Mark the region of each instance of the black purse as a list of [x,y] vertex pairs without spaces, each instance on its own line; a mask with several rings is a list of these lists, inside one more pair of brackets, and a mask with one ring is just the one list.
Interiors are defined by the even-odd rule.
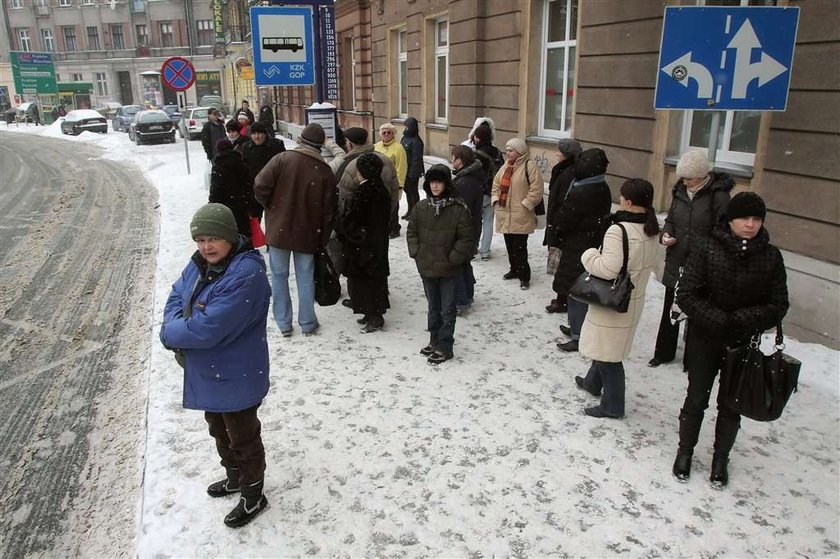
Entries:
[[585,271],[575,280],[570,289],[568,296],[578,301],[592,305],[598,305],[610,308],[620,313],[624,313],[628,311],[631,294],[634,288],[627,270],[629,254],[629,242],[626,230],[622,223],[616,223],[622,232],[623,256],[623,264],[621,270],[615,279],[608,280],[597,277]]
[[720,402],[741,415],[757,421],[772,421],[780,417],[792,393],[797,391],[801,362],[783,352],[784,348],[782,328],[780,323],[776,328],[775,351],[770,355],[764,355],[759,348],[760,334],[756,333],[746,345],[726,349],[721,367],[720,392]]
[[337,303],[341,295],[341,287],[338,274],[326,250],[322,249],[314,255],[314,267],[315,301],[322,306],[330,306]]

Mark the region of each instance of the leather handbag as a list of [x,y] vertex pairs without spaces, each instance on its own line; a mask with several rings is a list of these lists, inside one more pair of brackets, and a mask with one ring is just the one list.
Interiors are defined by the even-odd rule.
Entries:
[[760,334],[756,333],[746,345],[726,349],[721,367],[720,400],[725,406],[748,418],[758,421],[772,421],[780,417],[792,393],[798,390],[798,380],[802,362],[782,352],[785,348],[781,324],[776,327],[776,335],[773,353],[767,356],[760,351]]
[[623,258],[623,265],[618,275],[613,280],[603,279],[593,275],[588,272],[584,272],[575,280],[570,289],[568,296],[578,301],[592,305],[598,305],[610,308],[620,313],[624,313],[628,311],[631,295],[634,288],[627,270],[629,255],[629,242],[626,230],[622,223],[617,223],[622,232]]
[[314,265],[315,301],[321,306],[330,306],[337,303],[341,295],[341,285],[339,280],[339,276],[326,250],[322,249],[314,255]]

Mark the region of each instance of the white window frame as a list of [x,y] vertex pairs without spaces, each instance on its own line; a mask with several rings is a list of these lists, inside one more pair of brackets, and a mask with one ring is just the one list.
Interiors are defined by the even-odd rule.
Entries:
[[[434,34],[433,38],[434,54],[434,64],[433,64],[435,80],[434,99],[434,118],[436,123],[441,124],[447,124],[449,111],[449,85],[450,81],[449,76],[449,42],[450,30],[448,16],[434,20]],[[445,60],[445,83],[441,84],[439,79],[438,66],[440,58]],[[446,23],[446,46],[440,46],[440,24]],[[445,109],[442,117],[439,113],[439,97],[443,92]]]
[[[718,145],[715,157],[715,163],[721,162],[753,167],[755,160],[755,153],[732,151],[729,148],[731,141],[734,120],[736,111],[718,111],[722,113],[720,121],[723,131],[722,138]],[[680,154],[692,147],[697,147],[708,149],[708,144],[704,146],[691,146],[690,142],[694,110],[687,110],[683,112],[682,131],[680,141]],[[739,0],[739,6],[750,6],[750,0]],[[697,5],[706,5],[705,0],[698,0]],[[759,146],[756,145],[756,152]]]
[[[397,113],[400,118],[407,118],[408,114],[408,101],[407,97],[408,89],[407,84],[402,84],[403,76],[402,68],[405,66],[405,70],[406,82],[408,77],[407,60],[407,30],[403,28],[396,31],[397,42]],[[406,97],[404,104],[402,97],[403,85],[405,85]],[[352,62],[355,71],[355,57]]]
[[14,9],[18,9],[23,8],[23,0],[12,0],[11,3],[11,8]]
[[[147,24],[135,24],[134,29],[136,37],[136,45],[139,47],[149,47],[150,45],[148,30]],[[143,35],[139,33],[140,29],[144,30],[143,31]]]
[[95,0],[82,0],[81,4],[84,6],[91,6],[95,5]]
[[[538,132],[540,136],[559,138],[569,138],[572,130],[545,128],[546,84],[547,76],[548,50],[564,48],[564,67],[567,71],[563,75],[561,125],[566,122],[566,118],[572,111],[572,104],[568,97],[568,83],[570,63],[574,66],[572,74],[576,76],[576,60],[569,61],[570,49],[574,48],[577,57],[577,39],[568,39],[571,35],[571,24],[572,4],[577,3],[579,9],[579,0],[543,0],[543,7],[541,45],[540,85]],[[565,40],[561,41],[548,42],[550,4],[554,2],[566,2]]]
[[[160,44],[161,48],[172,48],[175,46],[174,35],[173,27],[171,22],[159,22]],[[171,44],[165,44],[164,35],[169,35],[171,38]]]
[[[212,46],[213,42],[215,38],[213,24],[212,20],[196,20],[196,33],[198,46]],[[207,37],[210,41],[205,43],[201,42],[202,30]]]
[[84,81],[83,74],[81,73],[72,73],[71,76],[71,81],[74,82],[80,82]]
[[94,82],[96,83],[97,91],[97,95],[102,96],[108,96],[109,94],[107,76],[106,72],[95,72],[94,75]]
[[27,52],[32,51],[32,43],[28,28],[17,28],[18,44],[21,50]]
[[38,31],[40,32],[41,43],[44,50],[48,52],[55,52],[56,46],[55,38],[52,33],[52,29],[48,28],[42,28]]
[[70,0],[59,0],[59,7],[72,7],[74,1]]

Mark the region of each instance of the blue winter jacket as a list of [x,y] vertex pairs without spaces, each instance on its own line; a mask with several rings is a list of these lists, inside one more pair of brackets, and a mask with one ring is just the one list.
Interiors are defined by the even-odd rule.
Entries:
[[[271,292],[267,278],[265,262],[259,251],[241,246],[223,271],[207,270],[206,263],[197,253],[174,284],[166,305],[160,335],[161,342],[169,349],[181,350],[185,358],[184,372],[183,407],[219,413],[245,410],[260,403],[269,390],[269,361],[266,334],[266,324]],[[185,309],[190,306],[189,318],[184,318]]]

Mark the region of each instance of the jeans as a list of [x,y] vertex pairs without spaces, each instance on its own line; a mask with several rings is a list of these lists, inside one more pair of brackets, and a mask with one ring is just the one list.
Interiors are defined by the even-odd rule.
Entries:
[[476,282],[471,262],[469,262],[464,265],[462,273],[458,277],[458,282],[456,292],[456,306],[461,307],[468,306],[472,304],[474,296],[474,287]]
[[451,276],[439,278],[430,278],[422,277],[423,284],[428,304],[428,317],[427,322],[430,339],[429,345],[440,351],[447,353],[452,353],[454,342],[454,336],[456,317],[455,297],[459,276]]
[[581,331],[588,309],[588,305],[584,303],[569,297],[567,301],[568,308],[567,313],[568,320],[571,331],[571,338],[574,340],[579,340]]
[[617,418],[623,416],[625,412],[625,372],[622,362],[613,362],[593,361],[585,378],[584,385],[595,393],[602,392],[600,407],[606,415]]
[[528,259],[528,234],[504,234],[504,239],[509,258],[510,270],[515,273],[518,279],[525,282],[530,282],[531,271]]
[[663,309],[655,346],[654,357],[666,363],[674,360],[676,353],[680,329],[679,322],[675,324],[671,322],[670,314],[675,297],[675,289],[671,287],[666,286]]
[[485,195],[483,200],[482,213],[482,232],[478,250],[479,256],[489,256],[491,251],[491,245],[494,229],[494,209],[491,203],[491,196]]
[[293,314],[288,280],[289,276],[290,258],[294,257],[294,261],[298,298],[298,320],[301,330],[305,333],[315,330],[319,324],[315,313],[314,260],[314,254],[294,252],[269,246],[269,261],[271,272],[271,281],[274,319],[281,332],[291,331],[292,327]]
[[264,445],[261,439],[261,425],[257,415],[258,405],[241,411],[220,413],[210,412],[205,412],[205,419],[209,427],[209,432],[216,442],[217,451],[221,459],[221,465],[227,469],[236,468],[240,470],[240,483],[246,485],[262,480],[266,466]]

